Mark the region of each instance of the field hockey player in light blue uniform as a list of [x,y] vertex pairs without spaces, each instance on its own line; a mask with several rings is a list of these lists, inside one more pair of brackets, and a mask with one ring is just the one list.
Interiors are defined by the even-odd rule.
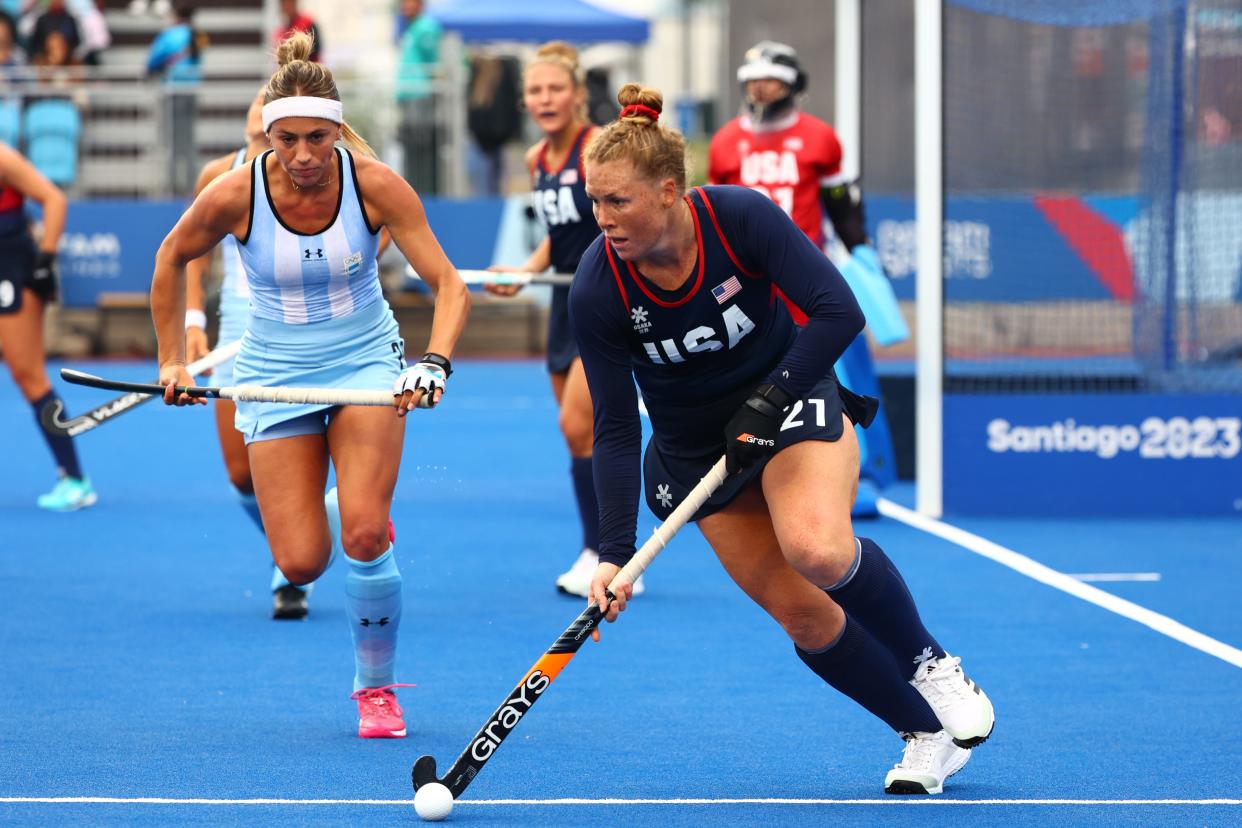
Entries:
[[[451,370],[450,357],[469,310],[469,292],[431,232],[420,200],[399,175],[373,158],[366,143],[345,123],[335,83],[329,70],[309,60],[311,36],[294,32],[277,50],[279,66],[264,92],[263,125],[273,149],[247,165],[224,174],[204,189],[161,245],[152,282],[151,305],[159,342],[160,377],[168,404],[196,403],[173,386],[191,384],[185,368],[185,266],[231,235],[237,239],[250,290],[250,313],[232,378],[236,384],[373,389],[393,386],[395,411],[374,407],[238,403],[235,424],[245,437],[256,496],[274,560],[291,584],[308,585],[328,567],[334,548],[343,548],[346,559],[346,606],[355,648],[354,690],[361,737],[403,737],[407,729],[394,693],[396,640],[401,614],[401,578],[392,549],[388,520],[403,443],[405,415],[419,406],[432,407],[441,400]],[[397,324],[381,293],[375,260],[381,227],[387,227],[401,251],[437,295],[427,354],[407,368]],[[340,523],[333,527],[323,501],[330,459],[336,472]],[[337,139],[361,153],[336,148]]]
[[[227,235],[219,245],[223,277],[220,288],[217,346],[224,346],[242,338],[249,315],[249,286],[236,240]],[[244,437],[234,426],[236,409],[231,401],[219,400],[214,407],[217,434],[228,477],[242,508],[262,533],[264,529],[254,490]],[[186,356],[189,363],[208,355],[207,320],[204,284],[210,271],[211,257],[210,253],[187,264]],[[246,145],[233,153],[208,162],[200,173],[195,194],[199,194],[216,178],[251,161],[270,147],[262,123],[263,91],[259,92],[249,109],[246,124]],[[313,583],[301,587],[291,584],[278,567],[272,566],[273,619],[302,619],[308,614],[307,600]],[[233,385],[233,358],[214,368],[213,377],[216,385]]]

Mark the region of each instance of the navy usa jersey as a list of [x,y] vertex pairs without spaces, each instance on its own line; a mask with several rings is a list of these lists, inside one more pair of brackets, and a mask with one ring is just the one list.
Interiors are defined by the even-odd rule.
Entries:
[[559,169],[549,170],[546,163],[547,143],[540,150],[534,170],[532,201],[534,208],[545,225],[551,242],[551,263],[555,272],[573,273],[585,251],[601,232],[595,220],[590,200],[586,194],[581,155],[590,127],[584,127],[577,136],[566,159]]
[[[633,554],[639,483],[640,426],[634,382],[636,378],[652,420],[654,442],[669,457],[699,457],[707,453],[724,454],[724,425],[757,385],[770,381],[798,399],[829,374],[834,363],[863,328],[864,318],[851,292],[836,268],[770,199],[745,187],[723,186],[696,188],[686,196],[695,225],[699,258],[684,284],[675,291],[663,291],[617,255],[602,236],[583,255],[570,294],[571,315],[595,408],[594,474],[601,512],[600,557],[615,561]],[[807,326],[799,332],[776,292],[777,287],[809,316]]]

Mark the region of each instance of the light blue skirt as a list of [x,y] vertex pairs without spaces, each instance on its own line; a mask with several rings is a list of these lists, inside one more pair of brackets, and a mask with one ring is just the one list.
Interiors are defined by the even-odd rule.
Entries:
[[[371,305],[339,318],[316,323],[292,324],[251,316],[247,322],[240,351],[233,369],[234,384],[376,390],[390,389],[404,366],[404,344],[392,311],[383,298]],[[234,426],[250,441],[265,429],[298,417],[332,408],[324,405],[238,402]]]
[[[246,330],[249,314],[249,301],[247,297],[228,292],[222,292],[219,309],[219,329],[215,347],[225,346],[242,338]],[[219,386],[234,385],[234,359],[231,359],[214,368],[211,385]]]

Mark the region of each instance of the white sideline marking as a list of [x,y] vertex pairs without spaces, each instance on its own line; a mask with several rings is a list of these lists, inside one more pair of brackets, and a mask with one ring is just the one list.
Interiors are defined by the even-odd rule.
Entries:
[[[1218,806],[1242,806],[1242,799],[1007,799],[959,800],[936,798],[889,797],[884,799],[708,798],[629,799],[611,798],[590,799],[586,798],[459,800],[454,805],[487,806],[641,805],[797,805],[986,806],[1039,805],[1047,806],[1116,805],[1120,806],[1187,805]],[[81,804],[251,806],[278,805],[315,806],[412,806],[412,799],[385,800],[375,799],[282,799],[278,798],[228,799],[133,797],[0,797],[0,804]]]
[[884,498],[878,498],[877,505],[880,513],[953,543],[1010,568],[1035,580],[1142,624],[1173,639],[1242,668],[1242,651],[1190,628],[1168,617],[1084,583],[1074,577],[1050,568],[1028,557],[965,530],[922,515]]
[[1069,573],[1068,576],[1083,582],[1157,582],[1161,580],[1161,574],[1156,572],[1136,572],[1132,573]]

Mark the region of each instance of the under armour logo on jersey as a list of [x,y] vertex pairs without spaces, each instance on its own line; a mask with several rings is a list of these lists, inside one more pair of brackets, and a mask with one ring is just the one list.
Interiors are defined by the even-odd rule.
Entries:
[[657,489],[656,498],[663,507],[667,509],[672,508],[673,498],[670,492],[670,488],[669,484],[657,484]]
[[382,617],[377,620],[372,620],[368,618],[362,618],[359,623],[364,627],[368,627],[372,625],[384,626],[389,623],[389,617]]
[[646,333],[650,328],[652,323],[648,319],[648,312],[642,305],[631,309],[631,315],[633,322],[633,329],[639,333]]
[[[313,258],[320,260],[324,259],[324,254],[322,248],[316,248],[313,253]],[[306,248],[308,249],[304,249],[304,260],[312,260],[312,249]]]

